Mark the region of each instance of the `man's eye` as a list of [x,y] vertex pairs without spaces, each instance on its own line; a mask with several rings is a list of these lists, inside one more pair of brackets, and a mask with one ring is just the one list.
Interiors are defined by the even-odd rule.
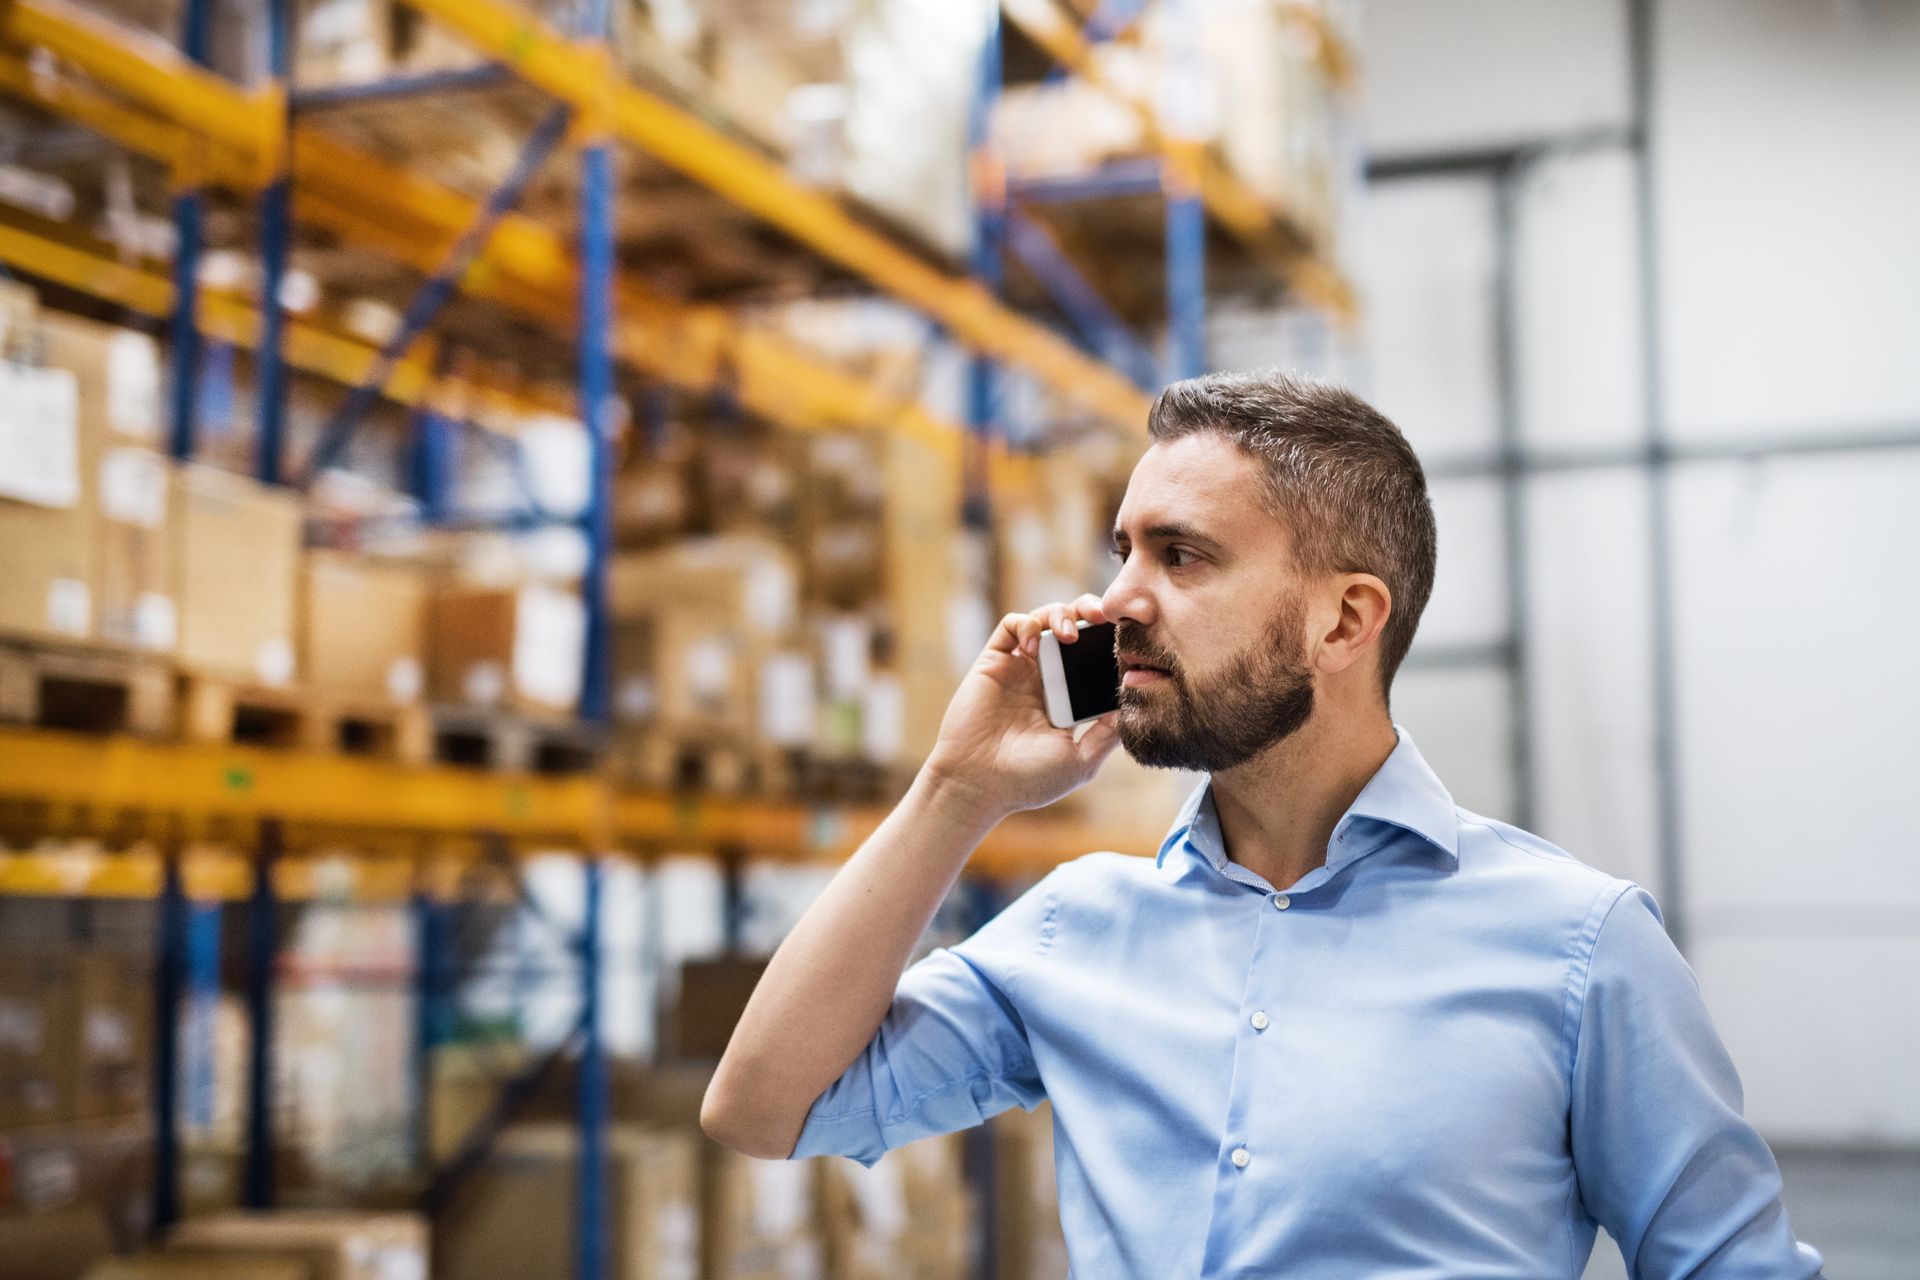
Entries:
[[1119,562],[1124,562],[1127,553],[1118,547],[1111,547],[1108,554],[1112,560]]
[[1173,561],[1171,557],[1182,556],[1192,559],[1193,553],[1185,548],[1175,547],[1169,547],[1166,553],[1174,567],[1184,567],[1184,562]]

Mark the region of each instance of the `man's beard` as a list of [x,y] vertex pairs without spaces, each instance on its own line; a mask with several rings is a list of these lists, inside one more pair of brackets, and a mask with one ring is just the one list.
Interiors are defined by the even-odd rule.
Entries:
[[1297,598],[1284,604],[1270,627],[1271,641],[1258,641],[1203,682],[1190,682],[1165,653],[1146,641],[1136,625],[1121,619],[1116,626],[1115,647],[1167,672],[1167,679],[1150,685],[1120,688],[1117,727],[1121,743],[1132,757],[1145,766],[1215,773],[1236,767],[1302,728],[1313,711],[1314,688],[1300,633],[1305,604]]

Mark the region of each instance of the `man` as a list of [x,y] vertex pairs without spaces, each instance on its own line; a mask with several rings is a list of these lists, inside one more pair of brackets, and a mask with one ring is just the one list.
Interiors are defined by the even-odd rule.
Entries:
[[[937,744],[904,800],[833,880],[774,956],[708,1089],[701,1122],[719,1142],[765,1158],[840,1153],[870,1165],[888,1148],[1052,1099],[1062,1226],[1078,1280],[1256,1277],[1580,1277],[1603,1224],[1636,1277],[1813,1277],[1824,1261],[1790,1232],[1772,1153],[1742,1117],[1741,1083],[1651,896],[1524,831],[1459,808],[1389,713],[1388,692],[1432,588],[1436,536],[1422,468],[1398,429],[1347,391],[1273,375],[1219,375],[1173,384],[1160,395],[1113,534],[1120,572],[1104,595],[1004,618],[947,709]],[[901,970],[973,848],[1003,816],[1048,804],[1087,781],[1118,742],[1144,764],[1207,771],[1154,859],[1095,852],[1060,866],[972,937]],[[1124,671],[1120,710],[1074,735],[1048,725],[1035,658],[1040,631],[1112,619]]]

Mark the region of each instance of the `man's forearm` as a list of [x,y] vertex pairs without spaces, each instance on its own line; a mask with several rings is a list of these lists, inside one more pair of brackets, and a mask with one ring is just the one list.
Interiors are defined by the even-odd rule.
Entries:
[[791,1152],[814,1100],[846,1070],[880,1027],[913,948],[979,842],[1005,816],[990,799],[923,769],[901,802],[846,863],[779,946],[748,1004],[706,1094],[701,1119],[710,1137],[749,1154],[781,1159]]

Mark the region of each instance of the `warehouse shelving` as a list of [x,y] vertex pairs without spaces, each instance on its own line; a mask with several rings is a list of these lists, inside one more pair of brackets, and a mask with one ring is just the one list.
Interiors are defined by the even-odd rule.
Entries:
[[[187,0],[179,45],[132,30],[68,0],[15,0],[0,7],[0,94],[82,125],[165,170],[178,238],[172,265],[131,263],[88,235],[12,214],[0,222],[0,260],[33,277],[172,325],[172,452],[192,457],[202,337],[253,351],[260,390],[254,473],[277,483],[294,471],[283,456],[285,371],[311,373],[357,390],[326,436],[337,448],[375,397],[418,410],[415,432],[429,434],[442,404],[477,397],[521,409],[564,404],[527,387],[497,388],[447,374],[417,337],[454,292],[526,317],[577,352],[578,409],[595,448],[594,497],[581,523],[591,546],[585,715],[603,713],[610,399],[618,365],[661,384],[726,397],[750,414],[791,429],[866,428],[912,435],[956,463],[966,453],[986,476],[1018,475],[1025,463],[993,441],[990,361],[1021,368],[1084,418],[1138,437],[1153,371],[1121,371],[995,298],[1002,244],[1032,249],[1031,233],[1002,241],[1005,196],[986,157],[976,157],[984,218],[971,275],[956,275],[717,129],[621,77],[608,53],[606,0],[586,3],[578,32],[569,35],[500,0],[405,0],[497,61],[468,72],[410,76],[302,95],[291,92],[290,4],[266,5],[272,79],[243,90],[207,70],[210,0]],[[597,1014],[603,861],[683,850],[714,853],[735,880],[745,858],[842,861],[885,817],[883,809],[630,792],[597,778],[491,774],[324,754],[0,730],[0,804],[52,830],[141,835],[146,842],[114,856],[32,852],[0,857],[0,894],[155,899],[160,903],[155,1067],[156,1217],[162,1226],[178,1218],[178,1004],[190,981],[204,984],[210,901],[248,902],[248,1004],[253,1027],[244,1201],[255,1208],[273,1204],[273,926],[282,904],[317,896],[308,849],[345,833],[382,849],[357,862],[350,892],[364,900],[409,901],[417,919],[421,1054],[432,1045],[444,995],[446,866],[553,848],[583,856],[587,925],[572,942],[583,990],[578,1045],[581,1178],[575,1274],[603,1276],[607,1235],[603,1152],[610,1100]],[[670,298],[615,265],[612,169],[614,146],[631,146],[781,232],[809,254],[925,313],[978,357],[966,428],[736,318],[722,305]],[[299,226],[322,230],[426,278],[400,335],[380,348],[326,324],[201,287],[197,262],[215,196],[257,211],[258,298],[277,300]],[[546,121],[509,181],[481,199],[346,141],[327,116],[362,103],[511,83],[531,88]],[[1349,299],[1303,239],[1200,150],[1169,144],[1154,183],[1169,194],[1168,275],[1182,373],[1199,371],[1206,218],[1231,231],[1303,296],[1341,313]],[[1079,849],[1137,847],[1139,832],[1023,814],[993,832],[969,865],[984,877],[1031,877]],[[530,175],[563,143],[580,151],[579,245],[512,208]],[[193,845],[202,835],[246,851],[215,854]],[[455,1165],[470,1169],[487,1133]]]

